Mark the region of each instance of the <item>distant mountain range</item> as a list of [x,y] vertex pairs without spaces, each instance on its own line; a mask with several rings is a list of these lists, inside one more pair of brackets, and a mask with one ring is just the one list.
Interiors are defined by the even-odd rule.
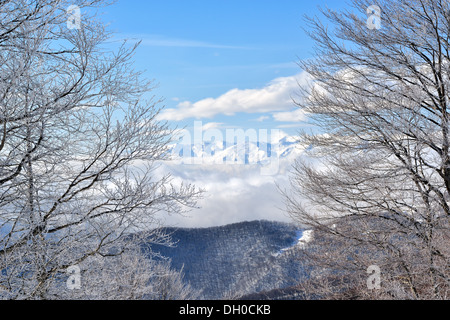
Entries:
[[207,164],[220,164],[224,163],[235,164],[266,164],[275,158],[282,159],[300,155],[304,149],[300,147],[298,142],[295,137],[283,136],[270,142],[256,142],[244,141],[231,143],[224,141],[207,141],[197,144],[187,144],[181,141],[170,146],[170,153],[173,159],[181,161],[181,163],[191,163],[195,161]]
[[184,271],[184,279],[195,289],[201,291],[201,299],[235,299],[248,295],[255,295],[273,290],[280,290],[295,286],[299,278],[305,275],[298,257],[298,251],[310,235],[292,225],[280,222],[260,221],[253,221],[234,224],[225,226],[199,229],[181,229],[169,228],[165,229],[177,243],[176,247],[170,248],[158,245],[151,245],[151,250],[171,259],[172,268]]

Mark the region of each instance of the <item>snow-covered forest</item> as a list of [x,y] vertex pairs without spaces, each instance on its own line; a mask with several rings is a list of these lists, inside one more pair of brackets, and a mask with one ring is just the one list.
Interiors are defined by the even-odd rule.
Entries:
[[293,225],[278,222],[260,221],[252,221],[217,227],[194,229],[165,229],[166,233],[170,234],[176,245],[172,248],[161,246],[152,246],[152,250],[159,253],[170,260],[172,266],[183,273],[185,281],[190,284],[192,288],[198,292],[200,299],[237,299],[249,294],[269,291],[275,289],[283,289],[297,285],[299,279],[306,277],[307,273],[301,264],[298,241],[303,236],[303,230],[299,230]]
[[[448,299],[450,294],[450,2],[439,0],[351,0],[343,10],[321,7],[319,16],[304,16],[304,30],[312,43],[313,57],[298,61],[298,76],[279,77],[260,89],[229,88],[217,98],[206,98],[193,102],[172,97],[175,106],[168,109],[155,90],[159,85],[137,66],[140,45],[169,48],[214,49],[209,58],[222,59],[220,50],[267,51],[271,50],[145,35],[147,41],[119,40],[102,19],[102,10],[116,4],[109,0],[0,0],[0,298],[11,300],[105,300],[280,299]],[[213,195],[214,206],[223,208],[209,217],[230,216],[241,222],[201,229],[165,226],[164,217],[185,217],[215,190],[204,177],[217,178],[214,186],[224,184],[232,196]],[[219,122],[211,122],[197,131],[212,139],[203,141],[180,141],[180,129],[172,121],[201,117],[201,111],[207,119],[221,114],[220,122],[232,119],[249,126],[270,122],[277,127],[271,137],[262,128],[247,130]],[[253,169],[248,180],[225,178],[242,170],[215,172],[213,167],[237,164]],[[257,205],[264,206],[264,215],[288,217],[290,222],[247,221],[245,217],[254,217]],[[242,134],[226,141],[217,127]],[[279,128],[299,128],[296,136],[281,134]],[[238,197],[247,205],[225,206]],[[281,202],[266,204],[282,198],[283,208],[276,208]],[[181,73],[182,62],[173,68]],[[276,72],[286,66],[276,63]],[[190,172],[183,165],[195,166]],[[250,70],[246,65],[234,69]]]

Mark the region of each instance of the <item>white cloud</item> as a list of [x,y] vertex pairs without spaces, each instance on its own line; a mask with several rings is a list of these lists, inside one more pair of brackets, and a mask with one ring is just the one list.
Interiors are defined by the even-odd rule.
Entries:
[[253,121],[262,122],[263,122],[270,119],[270,117],[265,115],[261,116],[258,118]]
[[209,130],[214,129],[220,128],[223,124],[224,123],[213,122],[209,122],[211,123],[202,124],[202,130],[205,131]]
[[310,77],[303,72],[295,76],[287,77],[282,77],[275,79],[263,88],[255,89],[233,89],[216,98],[208,98],[195,102],[185,101],[178,104],[176,108],[164,110],[159,117],[162,120],[170,120],[179,121],[190,118],[195,118],[199,119],[206,118],[211,118],[219,114],[227,115],[231,116],[238,112],[247,113],[260,113],[286,111],[293,108],[293,102],[292,98],[298,90],[299,85],[308,83]]
[[175,186],[183,182],[192,184],[206,191],[204,198],[198,204],[200,208],[192,211],[185,216],[174,215],[168,216],[163,213],[161,215],[167,225],[174,225],[178,227],[206,227],[222,225],[244,221],[263,220],[291,221],[284,210],[285,206],[283,197],[279,191],[278,186],[282,189],[289,189],[289,172],[295,159],[303,157],[304,147],[295,146],[291,153],[285,152],[290,148],[289,144],[298,141],[297,137],[289,135],[281,130],[275,130],[270,136],[273,147],[272,151],[279,152],[274,143],[282,141],[281,152],[285,156],[280,156],[276,162],[277,168],[277,173],[272,175],[263,175],[261,169],[261,165],[255,164],[228,164],[208,161],[207,157],[197,164],[186,164],[182,161],[176,160],[163,162],[156,175],[171,174]]
[[275,121],[284,122],[301,122],[306,120],[307,118],[306,114],[302,109],[298,108],[292,111],[291,111],[275,113],[274,112],[273,117]]
[[[277,184],[284,188],[289,184],[287,172],[283,169],[278,176],[261,176],[260,167],[256,165],[183,165],[166,163],[165,167],[175,180],[175,184],[182,181],[192,183],[206,191],[204,197],[198,204],[200,208],[190,212],[185,216],[179,216],[175,215],[169,216],[161,214],[165,224],[180,227],[207,227],[225,225],[243,221],[262,220],[291,221],[283,210],[284,206],[282,195],[277,188]],[[285,162],[282,167],[289,168],[291,163]]]
[[300,123],[292,123],[288,124],[278,125],[277,128],[282,129],[299,128],[304,127],[304,125]]

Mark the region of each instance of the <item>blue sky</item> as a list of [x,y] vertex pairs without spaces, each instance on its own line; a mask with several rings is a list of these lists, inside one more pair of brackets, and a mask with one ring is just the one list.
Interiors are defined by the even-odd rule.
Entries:
[[[164,97],[166,108],[160,116],[179,128],[192,129],[198,120],[203,123],[205,129],[217,129],[225,133],[226,129],[265,130],[269,134],[275,133],[273,129],[283,130],[277,136],[296,135],[301,127],[307,126],[307,119],[292,102],[292,96],[299,91],[297,81],[308,84],[308,79],[296,63],[313,55],[313,44],[302,28],[304,23],[303,16],[319,14],[318,6],[326,6],[338,9],[346,6],[344,1],[292,0],[170,0],[162,1],[118,0],[116,4],[107,8],[103,18],[118,39],[129,38],[143,41],[135,56],[136,69],[146,70],[145,77],[156,80],[159,86],[153,93],[158,97]],[[206,191],[205,197],[198,203],[199,209],[194,210],[186,217],[162,215],[166,224],[187,227],[205,227],[259,219],[290,221],[283,209],[283,199],[277,187],[289,188],[289,171],[294,159],[289,157],[278,162],[278,172],[273,175],[262,175],[259,167],[232,165],[180,165],[176,162],[168,162],[158,169],[163,174],[170,173],[175,183],[190,183]]]
[[107,9],[104,19],[119,38],[130,38],[143,41],[135,57],[137,69],[146,70],[146,77],[156,80],[159,85],[154,94],[165,99],[166,112],[162,117],[177,126],[192,127],[195,120],[220,128],[234,127],[251,128],[280,128],[294,135],[304,123],[302,115],[290,101],[289,92],[296,93],[294,79],[304,80],[296,61],[312,56],[313,44],[302,29],[304,22],[303,15],[318,15],[318,6],[337,8],[345,6],[344,1],[238,0],[167,0],[163,1],[119,0]]

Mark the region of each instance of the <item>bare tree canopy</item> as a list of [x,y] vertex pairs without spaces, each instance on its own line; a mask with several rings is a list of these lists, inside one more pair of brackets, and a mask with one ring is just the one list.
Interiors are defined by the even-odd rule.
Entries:
[[[319,128],[315,133],[302,133],[302,143],[311,146],[308,153],[309,159],[295,163],[292,179],[293,193],[285,193],[288,210],[295,220],[316,229],[315,235],[322,247],[311,247],[310,252],[316,258],[314,262],[334,277],[339,274],[346,287],[351,287],[347,278],[352,278],[359,297],[446,299],[450,293],[450,209],[449,205],[450,183],[449,93],[450,85],[450,58],[449,51],[450,9],[448,1],[432,0],[353,1],[353,10],[341,12],[321,10],[331,25],[325,25],[317,18],[308,18],[310,36],[315,40],[317,58],[299,63],[315,79],[311,88],[304,88],[306,99],[297,102],[310,116]],[[381,269],[381,289],[371,291],[366,287],[367,270],[373,264]],[[374,7],[379,9],[379,25],[374,29],[370,16]]]
[[[0,3],[0,297],[10,299],[43,299],[67,297],[67,289],[61,279],[70,266],[79,265],[84,273],[98,274],[99,266],[111,261],[110,266],[116,270],[123,265],[123,272],[109,272],[112,282],[120,280],[122,297],[135,297],[132,289],[126,291],[124,282],[129,281],[128,286],[134,288],[139,281],[128,270],[133,263],[139,263],[141,254],[129,235],[138,231],[146,241],[167,241],[165,234],[144,232],[159,227],[155,215],[159,210],[177,214],[194,205],[199,192],[191,185],[172,186],[170,176],[158,177],[154,173],[156,162],[167,158],[167,145],[172,138],[172,132],[165,123],[157,122],[156,117],[161,109],[159,100],[148,96],[154,85],[143,78],[141,73],[134,70],[132,58],[137,46],[124,43],[114,52],[106,42],[111,36],[96,17],[96,8],[107,5],[108,1],[96,0],[5,0]],[[86,282],[84,297],[101,298],[108,294],[91,289]],[[71,7],[83,12],[79,21],[71,22]],[[148,274],[140,275],[142,279],[151,280],[153,267],[148,269]],[[120,258],[125,253],[128,258]],[[90,290],[96,294],[86,294]]]

